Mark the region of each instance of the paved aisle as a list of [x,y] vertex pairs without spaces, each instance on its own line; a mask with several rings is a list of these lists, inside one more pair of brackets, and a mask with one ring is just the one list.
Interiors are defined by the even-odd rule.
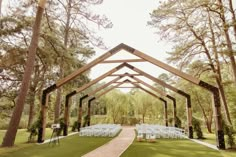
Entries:
[[122,127],[122,130],[120,134],[112,140],[106,144],[82,156],[83,157],[119,157],[132,143],[135,137],[134,127]]

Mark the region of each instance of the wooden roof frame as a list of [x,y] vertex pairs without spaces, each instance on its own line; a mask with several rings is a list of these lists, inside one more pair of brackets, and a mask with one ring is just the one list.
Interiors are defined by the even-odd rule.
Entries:
[[42,125],[39,129],[38,142],[40,143],[44,142],[45,129],[46,125],[46,106],[48,102],[48,96],[51,92],[60,87],[84,72],[90,69],[96,65],[104,61],[121,50],[124,50],[136,56],[149,62],[182,78],[203,88],[204,88],[212,93],[213,97],[213,103],[214,111],[216,126],[216,139],[217,143],[216,144],[219,149],[225,149],[225,144],[223,128],[222,124],[221,105],[220,101],[219,90],[218,88],[207,83],[190,75],[183,72],[179,70],[152,57],[145,54],[140,51],[133,48],[125,44],[122,43],[107,52],[89,63],[75,71],[69,75],[57,81],[56,83],[49,87],[44,90],[43,90],[41,107]]
[[[125,80],[124,82],[125,83],[129,83],[134,85],[135,86],[131,88],[138,88],[151,95],[156,98],[160,100],[164,103],[164,117],[165,125],[168,126],[168,121],[167,106],[167,101],[148,90],[135,83],[134,82]],[[92,101],[93,101],[99,97],[103,95],[108,93],[110,91],[115,88],[119,88],[119,86],[123,84],[122,82],[121,84],[120,84],[117,86],[113,86],[107,90],[105,91],[101,94],[98,95],[100,96],[90,98],[88,101],[88,121],[87,125],[90,126],[90,122],[91,112],[90,114],[91,109],[91,105]],[[66,134],[64,135],[67,135],[67,131]]]
[[[66,95],[66,99],[65,106],[68,106],[70,97],[86,89],[92,85],[105,78],[111,76],[118,76],[122,78],[122,77],[129,76],[133,77],[136,76],[143,76],[175,92],[186,98],[186,108],[187,112],[188,132],[188,136],[189,138],[193,138],[192,118],[192,114],[191,103],[190,95],[181,90],[174,87],[157,78],[156,78],[149,74],[136,67],[133,66],[127,63],[123,63],[121,64],[102,75],[98,77],[90,82]],[[110,74],[125,67],[128,68],[133,71],[137,73],[138,74],[130,74],[126,72],[127,73],[121,74]],[[171,97],[171,96],[166,94],[161,91],[157,91],[163,96],[166,96],[173,101],[174,106],[176,106],[176,102],[175,98]],[[80,104],[82,104],[83,99],[87,98],[89,96],[85,95],[84,96],[80,98]],[[104,88],[104,86],[101,86],[101,87],[96,90],[100,90]],[[78,129],[79,131],[81,123],[79,124]],[[116,81],[119,80],[117,77]],[[95,93],[98,91],[94,91]],[[176,116],[176,112],[174,112],[175,114]],[[81,112],[83,111],[78,111]]]
[[[81,97],[79,101],[78,122],[78,131],[80,131],[82,118],[82,104],[84,99],[89,97],[90,96],[94,94],[100,90],[108,86],[118,80],[125,76],[127,76],[135,80],[140,83],[156,92],[165,97],[166,97],[172,101],[173,101],[173,116],[175,117],[174,120],[174,125],[176,128],[176,118],[177,114],[176,107],[176,99],[173,97],[165,93],[164,92],[157,89],[143,81],[139,79],[134,76],[130,75],[129,73],[125,73],[125,75],[123,74],[120,75],[120,78],[117,78],[111,81],[106,84],[105,84],[98,88],[96,90],[89,93]],[[124,82],[120,82],[114,87],[119,86],[121,85],[119,84],[123,84],[126,82],[122,81]],[[66,102],[68,102],[69,101],[67,97],[66,100]],[[68,104],[66,103],[66,106],[64,107],[68,107]],[[127,80],[125,81],[129,83],[131,81],[127,81]],[[66,120],[64,121],[67,123],[69,123]],[[68,117],[68,114],[67,116],[64,117]],[[103,95],[103,94],[104,93],[100,94]],[[108,92],[110,91],[105,91]],[[113,89],[112,87],[111,89]]]

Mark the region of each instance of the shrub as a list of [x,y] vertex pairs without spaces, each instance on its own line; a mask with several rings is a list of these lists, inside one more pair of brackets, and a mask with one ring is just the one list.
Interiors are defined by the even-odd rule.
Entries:
[[28,130],[30,133],[28,140],[28,142],[34,142],[36,135],[38,135],[38,130],[41,126],[42,125],[41,116],[39,116],[37,120],[32,124],[30,128],[28,128]]
[[[181,128],[182,122],[178,116],[176,116],[176,124],[178,128]],[[170,118],[169,121],[169,123],[173,123],[174,118]]]
[[60,127],[57,131],[57,134],[58,136],[62,134],[62,132],[64,129],[65,125],[64,118],[60,118],[59,121]]
[[227,143],[230,147],[231,148],[235,145],[234,130],[232,126],[228,125],[223,121],[223,126],[224,132],[227,137],[226,142],[227,140]]
[[75,132],[78,127],[78,121],[75,121],[72,126],[72,131]]
[[85,127],[87,124],[89,120],[89,116],[87,115],[83,117],[84,121],[83,120],[83,125],[81,126]]
[[192,122],[193,127],[193,131],[195,132],[198,139],[203,139],[204,137],[203,138],[203,133],[201,129],[201,125],[199,120],[193,117]]

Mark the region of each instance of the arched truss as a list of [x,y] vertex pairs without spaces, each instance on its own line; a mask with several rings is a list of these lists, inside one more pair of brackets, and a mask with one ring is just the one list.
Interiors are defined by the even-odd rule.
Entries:
[[[94,96],[90,98],[89,97],[88,104],[88,112],[89,118],[90,116],[90,112],[91,102],[97,99],[103,95],[104,95],[110,91],[115,88],[119,88],[123,83],[129,83],[133,85],[133,87],[128,87],[131,88],[138,88],[147,93],[158,99],[164,103],[164,117],[165,125],[168,126],[168,122],[167,107],[167,101],[161,97],[160,97],[154,93],[144,88],[137,83],[135,82],[133,82],[129,80],[125,80],[119,84],[115,85],[96,96],[96,97]],[[89,119],[88,125],[90,125],[90,118]],[[174,116],[173,118],[175,118]]]
[[[133,82],[127,79],[123,81],[118,83],[118,84],[107,89],[95,97],[94,94],[101,90],[97,90],[97,89],[87,94],[89,96],[83,98],[89,98],[88,101],[88,113],[87,113],[89,118],[88,119],[88,124],[86,125],[90,126],[90,118],[91,112],[90,114],[91,108],[91,103],[96,99],[97,99],[103,95],[107,94],[109,92],[113,89],[115,88],[119,88],[122,84],[127,83],[129,83],[133,85],[133,87],[128,87],[131,88],[138,88],[144,91],[149,94],[158,99],[164,103],[164,111],[165,125],[168,126],[168,122],[167,107],[167,101],[164,99],[160,97],[153,93],[154,92],[149,91],[138,84],[136,83],[138,82]],[[68,132],[69,114],[68,106],[67,105],[65,112],[65,126],[63,131],[63,135],[66,136],[67,136]],[[102,87],[106,88],[110,83],[106,83],[108,84],[104,84]],[[118,79],[113,79],[116,80]],[[117,82],[112,82],[115,83]]]
[[[84,99],[92,96],[96,93],[102,89],[106,88],[107,87],[113,83],[118,83],[118,85],[125,83],[123,82],[116,82],[125,76],[127,76],[138,82],[129,82],[133,84],[135,83],[139,83],[149,88],[158,93],[162,96],[166,97],[172,101],[173,101],[173,112],[174,122],[174,126],[178,126],[176,124],[176,99],[173,97],[155,88],[141,80],[137,78],[131,74],[127,73],[124,74],[116,75],[120,77],[118,77],[105,84],[91,92],[85,95],[80,98],[79,110],[78,119],[78,129],[79,131],[81,126],[82,112],[82,103]],[[65,121],[66,127],[64,128],[67,128],[68,124],[68,114],[69,108],[68,110],[69,104],[69,99],[72,96],[71,93],[66,96],[65,111],[66,111],[65,116]],[[163,99],[161,98],[159,99],[163,101]],[[70,97],[68,97],[69,95]]]
[[[219,149],[225,149],[224,132],[223,133],[222,120],[221,110],[220,105],[221,107],[220,101],[219,92],[218,88],[207,83],[181,71],[152,57],[145,54],[129,46],[122,43],[112,49],[91,62],[75,71],[69,75],[64,78],[63,78],[58,81],[53,85],[49,87],[44,90],[42,96],[41,113],[42,121],[42,125],[39,129],[38,142],[41,142],[40,143],[44,141],[45,130],[46,126],[46,108],[48,101],[48,97],[51,92],[65,84],[79,75],[95,66],[96,65],[100,63],[110,62],[112,61],[104,61],[108,58],[117,53],[121,50],[124,50],[140,58],[140,61],[144,60],[153,64],[186,80],[207,90],[212,93],[213,97],[213,105],[215,118],[216,134],[216,139],[217,143],[216,144]],[[116,62],[120,62],[119,60]]]
[[[132,74],[133,76],[131,77],[138,76],[143,76],[150,79],[151,80],[177,93],[186,98],[186,106],[187,114],[188,128],[189,138],[193,138],[192,119],[191,102],[190,95],[181,90],[178,89],[168,84],[167,84],[163,81],[154,77],[151,75],[127,63],[123,63],[121,64],[102,75],[93,80],[77,89],[66,95],[66,101],[65,103],[67,107],[69,102],[70,97],[88,88],[92,85],[105,78],[111,76],[118,76],[122,78],[122,77],[126,76],[130,76],[132,75],[127,73],[123,74],[112,74],[115,72],[125,67],[126,67],[132,70],[133,71],[139,73],[137,74]],[[157,92],[159,92],[162,96],[166,97],[165,96],[173,101],[174,106],[176,106],[176,102],[175,98],[174,98],[169,95],[158,90]],[[87,97],[86,94],[85,96],[80,98],[80,104],[82,104],[82,100]],[[80,118],[81,118],[80,116],[78,122],[79,120],[78,131],[79,129],[81,124],[80,122]],[[102,87],[97,89],[99,92],[99,90],[103,89],[103,85]],[[151,85],[148,85],[149,88],[154,88],[149,86]],[[176,116],[176,109],[174,113]],[[145,81],[144,84],[146,84]],[[156,90],[158,89],[153,89]],[[97,92],[96,90],[95,93]]]

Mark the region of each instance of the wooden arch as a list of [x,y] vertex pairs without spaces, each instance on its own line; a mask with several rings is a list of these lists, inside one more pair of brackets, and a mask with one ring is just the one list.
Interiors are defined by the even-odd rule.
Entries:
[[[116,75],[120,77],[118,77],[105,84],[91,92],[85,95],[80,98],[79,108],[78,121],[78,131],[80,130],[82,118],[82,103],[84,99],[94,95],[96,93],[102,89],[103,89],[108,86],[112,84],[113,83],[124,83],[122,82],[115,82],[117,81],[123,77],[126,76],[128,76],[133,79],[137,81],[136,83],[140,83],[156,92],[165,97],[166,97],[172,101],[173,101],[173,112],[174,122],[174,126],[176,126],[176,99],[173,97],[155,88],[141,80],[137,78],[131,74],[127,73],[126,73],[124,74]],[[79,93],[75,91],[70,93],[66,96],[65,111],[65,129],[69,128],[68,127],[69,108],[69,98],[77,93]],[[84,89],[84,87],[83,86],[78,89]],[[83,85],[87,87],[89,86]],[[66,130],[65,132],[67,132]]]
[[[168,126],[168,122],[167,107],[167,102],[166,100],[162,98],[150,91],[144,88],[135,82],[133,82],[129,80],[125,80],[124,83],[130,83],[131,84],[135,86],[131,87],[128,88],[138,88],[149,94],[158,99],[164,103],[164,117],[165,125]],[[110,91],[115,88],[119,88],[120,85],[123,84],[123,83],[119,84],[117,85],[119,86],[115,85],[117,86],[113,86],[107,90],[106,90],[102,93],[95,97],[96,96],[91,97],[88,101],[88,117],[89,115],[88,127],[90,124],[90,118],[91,112],[90,114],[91,105],[92,101],[93,101],[102,96],[103,95],[104,95]]]
[[213,105],[215,118],[216,128],[216,139],[217,143],[216,144],[219,149],[225,149],[225,145],[224,134],[222,124],[222,118],[220,104],[219,90],[218,88],[207,83],[181,71],[152,57],[145,54],[129,46],[122,43],[120,44],[104,54],[94,60],[86,65],[80,68],[64,78],[61,79],[51,86],[47,88],[43,91],[42,97],[41,112],[42,121],[42,125],[39,129],[38,142],[42,143],[44,141],[44,137],[46,124],[46,108],[48,101],[48,96],[51,92],[65,84],[87,70],[102,62],[106,59],[115,54],[121,50],[124,50],[140,58],[153,64],[174,74],[186,80],[207,90],[212,93],[213,97]]
[[[120,82],[116,85],[111,87],[98,95],[96,97],[93,95],[102,89],[101,87],[105,88],[106,87],[107,87],[113,83],[117,83],[113,81],[118,79],[115,79],[105,84],[91,92],[87,94],[89,99],[88,102],[88,118],[89,116],[88,124],[86,125],[90,126],[90,118],[91,112],[90,114],[91,105],[92,101],[111,91],[111,90],[115,88],[120,88],[118,87],[125,83],[129,83],[135,85],[132,87],[128,87],[131,88],[138,88],[146,92],[156,98],[157,98],[164,103],[164,111],[165,125],[168,126],[168,122],[167,107],[167,101],[164,99],[158,96],[152,92],[142,87],[135,82],[133,82],[129,80],[125,80],[121,82]],[[68,135],[68,131],[69,113],[68,107],[67,105],[65,112],[65,120],[66,124],[63,131],[63,136],[67,136]],[[94,97],[91,97],[92,96]]]
[[[123,63],[114,68],[102,75],[90,82],[77,89],[66,95],[66,100],[65,105],[66,111],[68,106],[70,97],[71,97],[77,93],[78,93],[86,89],[92,85],[105,78],[105,77],[112,76],[117,76],[121,77],[116,79],[119,79],[125,76],[132,76],[130,77],[139,76],[143,76],[150,79],[151,80],[177,93],[186,98],[186,108],[187,112],[188,130],[188,136],[189,138],[193,138],[192,119],[191,102],[190,95],[181,90],[178,89],[172,86],[157,78],[156,78],[149,74],[127,63]],[[139,73],[137,74],[131,74],[133,75],[127,73],[121,74],[112,74],[110,73],[115,72],[124,67],[126,67],[132,70],[133,71]],[[174,114],[176,118],[176,99],[169,95],[158,90],[157,92],[158,92],[163,96],[165,96],[173,101],[174,109]],[[85,95],[84,96],[80,98],[80,108],[79,112],[82,112],[82,101],[89,96]],[[78,130],[80,129],[81,125],[81,114],[79,114],[78,121],[79,125],[78,126]],[[98,91],[102,89],[103,89],[103,86],[97,89]],[[153,88],[152,86],[148,85],[149,88]],[[94,91],[95,94],[97,91]],[[174,118],[174,122],[175,124],[175,120]],[[144,81],[139,80],[142,82]],[[112,84],[113,82],[109,83]],[[67,122],[66,119],[65,122]]]
[[[158,96],[152,92],[144,88],[135,82],[127,81],[129,83],[134,85],[134,87],[127,87],[130,88],[138,88],[147,93],[158,99],[164,103],[164,109],[165,121],[165,125],[168,126],[167,110],[167,101],[161,97]],[[100,95],[95,97],[96,96],[91,97],[88,101],[88,114],[90,118],[90,112],[91,102],[103,95],[107,93],[108,92],[104,92],[101,96],[101,93]],[[119,88],[119,86],[117,87],[111,87],[112,89],[117,88]],[[89,120],[88,125],[90,125],[90,121]],[[96,93],[92,92],[94,93],[93,95]]]

